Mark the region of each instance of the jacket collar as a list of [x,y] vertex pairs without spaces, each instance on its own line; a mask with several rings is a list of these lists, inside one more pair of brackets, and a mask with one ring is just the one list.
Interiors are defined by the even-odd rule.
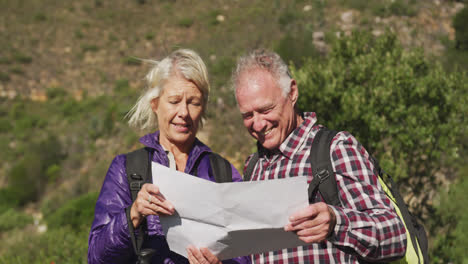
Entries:
[[[160,158],[162,164],[167,166],[168,164],[167,154],[165,152],[159,141],[160,130],[156,132],[144,135],[139,141],[144,145],[155,150],[155,155]],[[190,173],[197,160],[201,157],[203,153],[207,152],[211,152],[213,151],[196,137],[191,150],[190,151],[185,170],[186,173]],[[153,156],[153,162],[155,159]]]

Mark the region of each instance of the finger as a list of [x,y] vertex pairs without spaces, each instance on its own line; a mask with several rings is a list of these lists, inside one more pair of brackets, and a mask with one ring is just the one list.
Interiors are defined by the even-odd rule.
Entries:
[[321,212],[313,218],[305,220],[292,222],[289,223],[293,228],[298,227],[301,229],[308,228],[315,226],[317,226],[330,223],[331,219],[331,217],[328,211],[324,211],[326,212]]
[[161,209],[157,211],[163,212],[167,214],[171,214],[172,215],[174,213],[175,209],[171,202],[170,202],[166,200],[162,201],[157,196],[156,199],[152,199],[151,203],[150,204],[153,209]]
[[308,228],[304,228],[295,230],[297,235],[300,236],[310,236],[321,235],[326,236],[326,235],[328,232],[328,225],[326,224],[320,224],[322,225],[315,226]]
[[153,184],[145,184],[144,187],[146,191],[148,196],[148,200],[152,203],[154,203],[160,207],[164,208],[165,211],[170,212],[171,215],[174,211],[174,207],[171,202],[167,201],[163,195],[159,192],[159,187]]
[[147,192],[152,195],[158,197],[162,199],[160,200],[165,200],[165,199],[164,195],[160,192],[160,190],[158,186],[154,184],[153,184],[148,183],[143,185],[142,189],[145,188],[146,192]]
[[204,255],[205,259],[207,259],[209,263],[213,264],[218,263],[221,261],[213,254],[212,253],[209,249],[205,248],[200,248],[201,253]]
[[311,236],[299,236],[298,238],[303,241],[307,243],[316,243],[321,242],[325,240],[325,236],[318,235],[315,235]]
[[190,264],[198,264],[198,262],[194,255],[193,254],[191,249],[190,247],[192,246],[190,246],[185,250],[187,250],[187,254],[188,258]]
[[310,205],[297,211],[290,215],[289,220],[291,222],[298,222],[306,220],[304,219],[309,219],[313,217],[317,214],[316,208],[312,206],[313,204]]
[[208,262],[200,251],[196,248],[192,246],[188,246],[190,247],[188,248],[191,252],[194,257],[195,261],[201,264],[205,264],[208,263]]
[[315,217],[319,214],[323,212],[328,212],[328,207],[326,203],[320,202],[318,203],[311,204],[306,207],[299,210],[292,214],[289,219],[290,222],[295,222],[300,221],[306,219],[311,219]]

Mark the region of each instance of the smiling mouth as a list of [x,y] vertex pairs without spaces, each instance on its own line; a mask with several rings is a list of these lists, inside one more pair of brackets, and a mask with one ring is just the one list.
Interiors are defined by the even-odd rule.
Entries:
[[179,129],[187,129],[191,126],[188,124],[174,124],[172,125]]
[[273,129],[274,128],[271,128],[265,131],[260,133],[263,137],[264,137],[271,133]]

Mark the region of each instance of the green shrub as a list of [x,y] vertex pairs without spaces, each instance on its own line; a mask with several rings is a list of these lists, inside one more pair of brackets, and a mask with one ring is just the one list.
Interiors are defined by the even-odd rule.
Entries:
[[15,74],[20,75],[24,75],[25,72],[24,71],[21,67],[15,66],[13,68],[12,66],[9,70],[9,72]]
[[7,210],[0,212],[0,232],[2,232],[14,229],[20,229],[28,225],[33,223],[33,218],[29,215],[21,212],[16,209],[11,208]]
[[82,46],[81,44],[81,48],[83,52],[95,52],[99,50],[99,47],[97,45],[91,44],[83,44]]
[[28,64],[32,62],[32,57],[28,55],[24,54],[20,52],[15,52],[13,55],[14,60],[20,63],[24,64]]
[[17,263],[22,264],[31,263],[35,263],[39,264],[44,263],[56,263],[79,264],[83,264],[87,263],[87,240],[89,232],[89,228],[85,228],[77,230],[72,229],[68,227],[59,227],[59,228],[47,231],[46,233],[40,234],[32,233],[24,234],[19,241],[14,244],[9,246],[7,251],[0,255],[0,263]]
[[155,36],[155,34],[151,32],[149,32],[145,34],[145,39],[148,40],[153,40]]
[[83,227],[90,227],[93,220],[95,206],[98,196],[98,192],[93,192],[81,196],[77,198],[68,201],[64,204],[59,209],[45,217],[46,222],[49,228],[58,228],[68,226],[75,230],[79,229]]
[[466,191],[468,188],[468,167],[464,167],[460,172],[459,180],[452,184],[448,192],[443,192],[441,201],[436,208],[437,212],[441,217],[438,221],[434,221],[432,229],[435,230],[446,223],[450,223],[449,225],[445,225],[444,229],[438,233],[436,238],[433,241],[433,249],[431,253],[431,263],[468,263],[468,258],[466,254],[466,250],[463,245],[468,245],[468,239],[466,235],[468,232],[468,212],[462,209],[468,202],[468,195]]
[[47,172],[50,167],[54,165],[58,166],[65,157],[59,141],[54,135],[50,135],[45,139],[36,142],[32,142],[28,144],[28,149],[23,158],[16,162],[7,175],[8,177],[8,186],[4,194],[11,198],[9,198],[11,204],[22,206],[30,202],[37,201],[41,196],[46,186],[49,181]]
[[6,73],[2,72],[0,72],[0,81],[3,82],[7,82],[11,80],[10,76]]
[[4,133],[9,132],[13,129],[13,127],[10,120],[6,119],[0,119],[0,133]]
[[[467,122],[465,116],[468,111],[467,107],[468,79],[466,74],[459,72],[447,73],[437,64],[427,60],[421,50],[404,50],[392,33],[375,38],[369,33],[356,32],[351,36],[336,40],[329,55],[323,60],[309,58],[302,68],[293,68],[292,72],[298,82],[300,96],[298,102],[298,107],[303,110],[317,112],[318,122],[332,129],[349,131],[379,160],[382,167],[396,178],[402,189],[402,195],[410,194],[417,202],[411,204],[412,210],[418,217],[424,218],[425,227],[432,226],[428,233],[438,256],[438,263],[461,263],[466,260],[464,256],[466,240],[464,235],[467,231],[467,217],[462,208],[466,201],[466,183],[453,185],[458,191],[445,202],[438,211],[434,208],[433,193],[440,185],[440,179],[435,175],[445,168],[456,169],[456,164],[463,161],[466,149]],[[452,212],[444,212],[452,202]],[[459,176],[466,178],[466,173]],[[452,172],[446,172],[448,177]]]
[[193,18],[185,17],[187,18],[184,18],[180,19],[177,23],[178,26],[188,28],[192,26],[194,22]]
[[43,13],[38,13],[34,15],[34,20],[38,22],[42,22],[47,20],[47,18],[45,14]]
[[468,50],[468,6],[465,6],[463,9],[456,14],[453,20],[453,26],[455,30],[456,48],[462,50]]
[[296,66],[300,67],[304,62],[305,59],[311,57],[320,57],[319,53],[316,49],[313,43],[312,37],[312,33],[307,31],[302,34],[292,35],[288,34],[281,38],[275,46],[274,50],[279,54],[286,63],[292,63]]
[[316,59],[309,59],[302,68],[293,71],[300,88],[299,107],[304,110],[314,111],[318,113],[319,122],[333,129],[347,130],[354,134],[363,145],[381,161],[382,167],[393,174],[404,186],[411,187],[411,191],[418,195],[425,192],[423,182],[434,182],[435,172],[441,168],[443,160],[449,162],[455,160],[459,153],[459,142],[466,133],[466,120],[463,113],[468,112],[466,106],[467,76],[461,73],[446,74],[439,65],[431,63],[425,59],[421,51],[404,51],[394,35],[388,34],[375,39],[371,34],[357,32],[350,37],[346,37],[336,41],[328,57],[322,63]]
[[53,86],[55,87],[50,87],[46,89],[46,95],[48,99],[52,100],[56,100],[60,101],[67,98],[68,96],[68,92],[62,87],[57,87]]

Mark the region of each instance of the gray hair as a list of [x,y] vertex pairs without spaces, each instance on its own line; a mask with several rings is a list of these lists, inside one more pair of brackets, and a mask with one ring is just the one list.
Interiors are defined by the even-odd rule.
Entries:
[[129,125],[143,130],[153,130],[157,128],[157,117],[151,107],[151,101],[159,97],[162,93],[166,82],[174,73],[180,73],[186,79],[193,82],[201,91],[203,98],[202,107],[203,109],[200,127],[206,115],[206,109],[210,88],[207,69],[205,64],[199,55],[195,51],[188,49],[180,49],[173,52],[161,61],[149,60],[143,60],[153,65],[145,77],[147,84],[147,89],[140,97],[127,115],[129,118]]
[[270,73],[276,80],[279,86],[282,90],[284,96],[288,95],[290,91],[290,85],[292,77],[287,65],[281,58],[277,53],[270,51],[262,49],[257,49],[244,56],[243,56],[238,59],[236,68],[232,75],[232,82],[236,92],[239,78],[243,73],[254,70],[259,69],[263,69]]

